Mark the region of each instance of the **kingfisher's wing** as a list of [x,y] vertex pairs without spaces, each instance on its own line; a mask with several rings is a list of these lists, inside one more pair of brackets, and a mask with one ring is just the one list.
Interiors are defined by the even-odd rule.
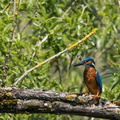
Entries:
[[102,80],[101,76],[97,70],[97,83],[99,84],[100,88],[101,92],[102,90]]

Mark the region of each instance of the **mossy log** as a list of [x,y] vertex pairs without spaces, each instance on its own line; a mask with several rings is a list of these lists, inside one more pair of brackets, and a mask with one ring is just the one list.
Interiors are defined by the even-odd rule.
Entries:
[[0,113],[15,113],[13,114],[25,113],[29,114],[30,113],[43,113],[60,114],[64,114],[75,115],[92,117],[109,119],[118,120],[120,119],[120,101],[110,101],[102,99],[98,97],[93,97],[92,95],[86,96],[83,95],[78,93],[66,93],[55,91],[46,90],[32,89],[23,89],[11,87],[7,87],[9,88],[0,88]]

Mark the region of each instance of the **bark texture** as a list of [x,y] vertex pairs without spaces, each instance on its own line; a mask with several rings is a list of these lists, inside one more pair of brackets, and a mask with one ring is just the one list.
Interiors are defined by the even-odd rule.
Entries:
[[46,90],[47,91],[35,89],[23,89],[8,87],[10,88],[0,88],[0,113],[13,113],[17,114],[22,113],[43,113],[60,114],[64,114],[75,115],[92,117],[101,118],[111,119],[116,120],[120,120],[120,101],[109,101],[95,97],[91,96],[92,95],[87,96],[77,93],[65,93],[56,91],[52,91]]

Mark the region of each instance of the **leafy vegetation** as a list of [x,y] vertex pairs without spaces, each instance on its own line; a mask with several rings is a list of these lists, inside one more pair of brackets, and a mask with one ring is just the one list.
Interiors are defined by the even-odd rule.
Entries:
[[[86,86],[83,87],[82,74],[84,68],[82,67],[74,68],[73,65],[78,62],[80,58],[90,57],[94,58],[96,62],[96,66],[98,70],[101,74],[103,79],[104,93],[103,91],[102,97],[113,100],[120,100],[120,60],[119,62],[120,56],[120,24],[119,26],[120,16],[119,14],[120,10],[119,5],[117,0],[102,1],[98,0],[73,0],[28,0],[30,1],[23,0],[14,2],[15,0],[9,4],[10,0],[1,0],[0,3],[0,61],[0,78],[1,86],[4,82],[6,87],[11,85],[27,70],[31,68],[50,57],[63,50],[83,37],[87,34],[92,31],[93,27],[98,29],[97,33],[92,36],[86,41],[68,52],[63,54],[57,58],[54,59],[50,62],[38,68],[32,72],[27,75],[24,79],[17,87],[26,88],[33,89],[31,88],[54,90],[68,92],[83,92],[87,91]],[[40,114],[20,115],[21,117],[18,115],[4,114],[0,114],[0,119],[21,120],[28,119],[43,120],[73,120],[88,119],[86,118],[73,116],[63,115],[50,115]],[[4,8],[9,5],[7,9]]]

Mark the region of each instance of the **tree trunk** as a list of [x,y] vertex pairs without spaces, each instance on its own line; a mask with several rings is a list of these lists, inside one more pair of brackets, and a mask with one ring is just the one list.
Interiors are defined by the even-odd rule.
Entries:
[[83,95],[78,93],[66,93],[55,91],[45,90],[47,91],[35,89],[22,89],[9,87],[7,88],[0,88],[0,113],[17,113],[15,114],[24,113],[43,113],[60,114],[64,114],[75,115],[92,117],[109,119],[118,120],[120,120],[120,101],[109,101],[101,99],[97,97],[93,97],[92,95],[86,96]]

